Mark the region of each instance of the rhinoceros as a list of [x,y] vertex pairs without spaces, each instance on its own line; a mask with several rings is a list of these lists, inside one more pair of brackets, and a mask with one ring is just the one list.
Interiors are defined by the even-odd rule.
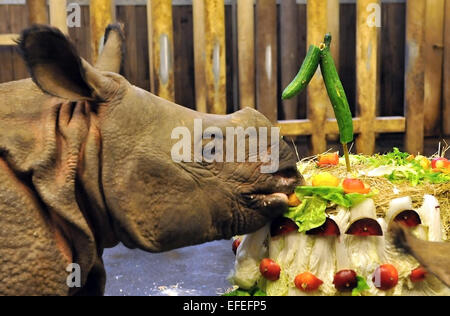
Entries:
[[[287,209],[287,196],[302,180],[295,167],[296,159],[291,147],[279,136],[279,167],[277,173],[262,173],[259,168],[266,163],[261,160],[234,162],[206,161],[178,162],[171,159],[171,148],[175,141],[171,137],[171,130],[180,126],[192,131],[194,119],[201,120],[204,128],[214,126],[223,129],[230,127],[271,127],[269,120],[255,110],[247,108],[228,115],[215,115],[197,112],[160,98],[129,83],[119,72],[123,55],[123,33],[119,25],[108,26],[104,48],[96,64],[92,65],[80,57],[71,41],[54,27],[35,25],[22,32],[18,46],[32,78],[0,84],[0,295],[103,295],[106,280],[102,256],[103,250],[121,243],[131,248],[138,248],[151,252],[160,252],[255,231]],[[80,286],[69,287],[67,280],[72,262],[76,263],[81,271]]]

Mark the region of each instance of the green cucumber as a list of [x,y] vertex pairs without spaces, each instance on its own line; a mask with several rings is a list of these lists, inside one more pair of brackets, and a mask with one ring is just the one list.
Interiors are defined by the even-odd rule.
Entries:
[[304,90],[314,75],[319,65],[320,57],[320,49],[314,45],[310,45],[309,49],[300,69],[298,73],[291,83],[285,88],[282,94],[282,98],[283,100],[292,98],[299,93]]
[[331,35],[326,33],[324,41],[320,46],[320,65],[327,92],[332,105],[339,128],[340,138],[340,142],[344,144],[352,142],[354,137],[352,116],[346,95],[335,66],[335,64],[330,51]]

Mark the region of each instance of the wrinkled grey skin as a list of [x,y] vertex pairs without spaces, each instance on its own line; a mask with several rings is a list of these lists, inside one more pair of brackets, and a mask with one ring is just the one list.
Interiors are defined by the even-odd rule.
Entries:
[[[23,32],[20,47],[33,79],[0,84],[0,295],[98,295],[104,292],[105,274],[101,257],[103,249],[122,242],[129,247],[137,247],[154,253],[254,231],[287,209],[287,195],[302,179],[296,172],[294,155],[283,140],[280,145],[280,171],[275,174],[262,174],[259,170],[261,163],[175,163],[170,156],[171,147],[177,140],[171,140],[171,130],[177,126],[185,126],[192,130],[194,118],[202,118],[204,130],[207,126],[241,126],[270,127],[269,121],[255,110],[247,109],[225,116],[198,113],[162,99],[134,86],[118,74],[122,51],[122,36],[119,27],[112,28],[100,59],[95,68],[80,58],[72,44],[58,31],[48,27],[36,26]],[[73,262],[81,266],[82,288],[70,288],[66,285],[67,265]]]

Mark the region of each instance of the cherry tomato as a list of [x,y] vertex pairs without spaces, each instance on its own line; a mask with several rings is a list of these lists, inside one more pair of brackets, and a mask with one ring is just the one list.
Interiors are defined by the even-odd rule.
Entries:
[[272,221],[271,226],[271,237],[274,237],[279,235],[283,235],[293,231],[297,231],[298,227],[296,223],[290,219],[285,217],[279,217]]
[[312,180],[312,185],[315,186],[328,186],[337,187],[341,181],[336,177],[327,172],[321,172],[313,177]]
[[358,179],[347,178],[343,181],[342,185],[345,193],[357,193],[366,194],[370,191],[370,187],[366,186],[362,181]]
[[276,262],[269,258],[264,258],[260,263],[260,272],[267,280],[274,281],[278,280],[280,275],[281,269],[279,265]]
[[398,281],[398,274],[397,270],[393,265],[389,264],[383,264],[378,267],[375,271],[372,280],[375,286],[376,287],[381,290],[387,290],[391,289],[397,285]]
[[342,270],[338,272],[337,272],[334,277],[333,283],[336,289],[341,292],[347,292],[352,290],[352,289],[357,287],[357,275],[355,271],[353,270]]
[[242,241],[238,238],[237,238],[233,241],[232,246],[232,250],[236,256],[236,254],[237,250],[241,242]]
[[411,281],[414,282],[419,282],[424,280],[426,276],[427,272],[424,267],[419,267],[411,271],[410,278]]
[[297,206],[301,204],[301,201],[300,201],[295,193],[293,193],[288,196],[288,206],[293,207]]
[[439,158],[434,158],[431,163],[432,170],[433,169],[442,169],[447,167],[450,163],[447,159],[442,157],[437,157]]
[[323,283],[323,281],[318,278],[313,274],[309,272],[305,272],[296,276],[295,280],[294,281],[295,286],[300,290],[305,292],[309,292],[317,290]]
[[320,167],[329,166],[338,165],[339,161],[339,157],[337,153],[327,153],[329,154],[324,154],[319,156],[319,159],[317,165]]

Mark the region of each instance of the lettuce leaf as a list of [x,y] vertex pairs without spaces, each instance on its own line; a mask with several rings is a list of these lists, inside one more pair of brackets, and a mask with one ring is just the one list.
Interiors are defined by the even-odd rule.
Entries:
[[259,288],[257,287],[253,287],[252,289],[248,290],[238,288],[232,291],[222,294],[222,296],[267,296],[267,294]]
[[301,200],[308,196],[312,196],[316,195],[329,202],[334,203],[343,207],[348,208],[360,203],[365,199],[373,197],[377,192],[373,191],[367,194],[353,193],[345,194],[344,190],[340,187],[319,186],[315,187],[311,186],[298,186],[295,190],[297,197]]
[[363,291],[367,290],[371,289],[370,288],[366,281],[363,277],[359,276],[357,276],[357,287],[352,290],[352,296],[360,296]]
[[326,219],[326,215],[325,211],[327,206],[327,201],[317,195],[313,195],[312,197],[304,197],[301,204],[296,207],[289,208],[288,212],[284,214],[284,216],[290,218],[297,224],[299,228],[298,232],[305,232],[314,228],[319,227],[325,223]]

